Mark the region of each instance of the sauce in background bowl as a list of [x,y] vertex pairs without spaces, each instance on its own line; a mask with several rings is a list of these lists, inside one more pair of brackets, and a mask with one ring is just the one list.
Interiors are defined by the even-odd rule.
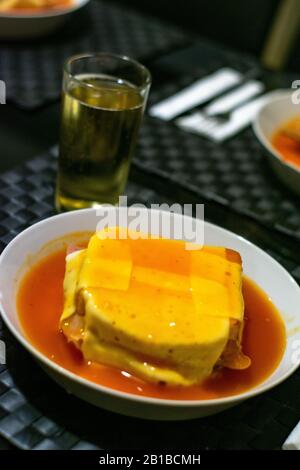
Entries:
[[[271,142],[273,146],[280,154],[283,160],[296,166],[300,171],[300,116],[288,121],[278,129],[275,132],[272,137]],[[299,128],[299,141],[292,137],[293,133]]]

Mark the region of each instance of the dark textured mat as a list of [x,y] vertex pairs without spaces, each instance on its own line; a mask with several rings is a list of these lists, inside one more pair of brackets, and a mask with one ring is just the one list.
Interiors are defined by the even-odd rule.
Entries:
[[224,206],[250,217],[279,232],[300,240],[300,199],[279,182],[268,164],[264,150],[254,136],[251,127],[221,145],[179,129],[172,124],[164,122],[151,118],[146,118],[143,125],[138,154],[135,160],[136,166],[154,176],[162,177],[194,192],[199,198],[200,203],[202,198],[219,202]]
[[[283,384],[262,396],[255,398],[221,414],[203,419],[183,422],[151,422],[118,416],[93,407],[68,394],[51,380],[15,340],[11,336],[0,322],[0,336],[7,344],[7,365],[0,367],[0,434],[18,447],[24,449],[112,449],[116,448],[131,449],[204,449],[256,449],[279,448],[286,437],[300,418],[300,372],[296,373]],[[52,153],[48,153],[26,164],[21,169],[0,175],[0,232],[1,250],[21,230],[31,224],[53,213],[53,188],[55,169],[55,159]],[[140,202],[148,205],[153,202],[168,202],[164,196],[135,183],[129,183],[127,192],[130,202]],[[280,261],[295,271],[300,271],[292,261],[281,257]]]
[[6,82],[7,99],[21,106],[28,108],[35,108],[49,101],[58,99],[61,89],[62,68],[64,60],[73,54],[97,51],[103,51],[124,54],[143,60],[148,57],[163,53],[187,43],[188,37],[182,31],[155,18],[143,15],[130,10],[127,6],[121,6],[109,1],[92,0],[83,11],[78,12],[71,17],[60,30],[55,31],[51,36],[43,37],[31,42],[4,43],[0,44],[0,79]]

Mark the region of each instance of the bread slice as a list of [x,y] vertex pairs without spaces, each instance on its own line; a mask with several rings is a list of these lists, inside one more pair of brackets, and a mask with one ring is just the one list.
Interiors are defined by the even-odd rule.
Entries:
[[[242,293],[242,272],[240,256],[235,251],[216,247],[205,247],[200,250],[186,251],[184,242],[161,239],[112,239],[98,233],[91,237],[88,248],[67,256],[64,286],[65,302],[61,320],[61,327],[67,338],[79,347],[86,359],[120,368],[145,380],[173,385],[189,385],[198,383],[210,375],[216,365],[246,367],[251,363],[241,352],[244,307]],[[228,344],[230,352],[226,352]]]

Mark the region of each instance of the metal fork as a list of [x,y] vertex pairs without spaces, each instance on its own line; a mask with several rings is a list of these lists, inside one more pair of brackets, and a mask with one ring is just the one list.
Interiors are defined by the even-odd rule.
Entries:
[[215,123],[223,124],[229,121],[231,117],[233,111],[243,104],[245,104],[249,101],[254,97],[260,94],[265,88],[263,82],[254,81],[250,81],[252,82],[247,82],[242,85],[238,87],[233,91],[228,93],[222,97],[212,102],[200,111],[206,118],[213,119]]

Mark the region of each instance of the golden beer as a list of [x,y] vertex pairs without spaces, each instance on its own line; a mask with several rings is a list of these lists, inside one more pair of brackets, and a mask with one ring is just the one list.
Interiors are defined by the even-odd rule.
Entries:
[[59,211],[77,209],[96,206],[102,203],[117,204],[119,196],[124,190],[126,184],[130,163],[135,147],[144,107],[145,99],[140,88],[131,82],[120,77],[103,74],[81,74],[73,76],[63,91],[62,106],[59,162],[56,195],[56,206]]

